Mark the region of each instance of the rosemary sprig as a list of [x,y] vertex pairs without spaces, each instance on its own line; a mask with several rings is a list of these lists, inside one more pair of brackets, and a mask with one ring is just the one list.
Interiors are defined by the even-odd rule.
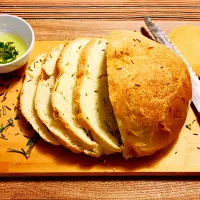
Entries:
[[6,128],[10,126],[14,127],[13,119],[11,117],[10,120],[9,118],[6,126],[3,126],[3,124],[1,124],[0,131],[1,134]]
[[8,152],[18,153],[24,155],[27,160],[30,156],[33,149],[33,148],[39,140],[40,138],[39,134],[36,133],[33,137],[25,136],[24,134],[24,137],[29,138],[29,139],[26,145],[28,148],[26,152],[22,147],[21,150],[14,149],[10,148],[7,149],[7,153]]
[[8,147],[7,152],[11,152],[18,153],[24,155],[26,159],[28,159],[27,155],[24,149],[22,147],[21,150],[14,149],[10,148],[9,149]]
[[27,147],[28,145],[28,150],[26,152],[27,156],[30,157],[31,152],[33,148],[39,140],[40,138],[39,134],[36,133],[34,136],[29,139],[26,145]]

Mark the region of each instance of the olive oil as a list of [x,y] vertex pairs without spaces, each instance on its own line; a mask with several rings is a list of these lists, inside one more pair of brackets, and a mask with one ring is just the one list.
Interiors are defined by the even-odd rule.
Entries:
[[10,43],[15,50],[16,50],[17,54],[15,58],[16,59],[20,58],[26,51],[27,49],[26,45],[22,38],[21,38],[17,35],[13,33],[9,32],[4,32],[0,30],[0,43],[4,43],[5,44]]

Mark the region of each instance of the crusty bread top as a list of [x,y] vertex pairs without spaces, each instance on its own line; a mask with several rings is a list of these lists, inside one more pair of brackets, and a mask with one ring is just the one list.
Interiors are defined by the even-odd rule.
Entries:
[[42,54],[42,55],[37,56],[35,60],[27,67],[25,74],[25,79],[22,87],[20,99],[20,105],[21,111],[24,116],[27,120],[32,126],[35,131],[38,132],[41,137],[48,142],[53,144],[55,145],[59,145],[59,143],[57,140],[42,122],[38,116],[34,106],[34,102],[35,94],[41,71],[42,65],[44,59],[46,54]]
[[142,156],[149,155],[164,147],[177,137],[185,121],[187,114],[189,102],[191,98],[191,82],[189,73],[185,64],[176,54],[169,49],[143,36],[139,33],[130,31],[121,31],[112,31],[109,36],[109,43],[106,52],[108,69],[108,81],[110,98],[122,137],[124,148],[123,154],[125,158],[136,156]]

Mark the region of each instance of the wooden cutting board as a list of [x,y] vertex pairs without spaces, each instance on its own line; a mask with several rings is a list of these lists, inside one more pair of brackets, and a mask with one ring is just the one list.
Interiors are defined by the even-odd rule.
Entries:
[[[5,139],[0,138],[0,176],[47,176],[45,175],[61,176],[65,175],[70,176],[81,176],[112,175],[114,176],[135,175],[195,175],[200,174],[200,126],[192,109],[190,107],[186,122],[180,134],[179,138],[175,142],[164,149],[149,157],[137,158],[131,159],[127,161],[120,155],[116,155],[104,156],[97,159],[81,154],[73,154],[68,150],[61,146],[53,146],[40,139],[32,151],[31,156],[27,159],[21,154],[7,152],[8,148],[18,149],[19,150],[22,148],[27,149],[26,144],[28,140],[24,135],[31,136],[35,133],[33,130],[23,117],[18,108],[18,97],[22,84],[22,78],[25,66],[18,71],[4,75],[0,75],[0,124],[6,125],[8,119],[12,118],[14,121],[14,127],[10,127],[2,132],[4,133]],[[30,60],[34,59],[36,55],[46,52],[60,42],[58,41],[38,41],[35,44]],[[187,124],[191,124],[191,130],[186,127]],[[2,102],[3,98],[7,92],[6,100]],[[17,115],[21,119],[14,120]]]

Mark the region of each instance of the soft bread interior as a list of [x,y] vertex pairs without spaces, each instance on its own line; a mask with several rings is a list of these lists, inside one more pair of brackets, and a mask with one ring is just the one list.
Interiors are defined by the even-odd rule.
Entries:
[[80,54],[85,45],[89,42],[89,39],[77,39],[69,43],[64,49],[58,63],[58,75],[55,86],[52,93],[52,102],[54,113],[57,118],[63,122],[68,133],[69,134],[77,139],[83,148],[85,153],[93,156],[98,157],[103,154],[102,147],[94,141],[91,137],[90,132],[86,130],[76,123],[74,114],[72,108],[73,103],[72,98],[72,91],[75,84],[75,79],[77,70],[77,66]]
[[59,44],[59,45],[52,49],[50,51],[45,58],[45,60],[42,66],[42,71],[40,79],[37,86],[37,89],[35,97],[35,107],[38,115],[41,120],[59,141],[62,145],[71,150],[72,152],[77,153],[83,152],[83,150],[78,142],[74,138],[70,137],[63,124],[63,123],[53,117],[53,109],[51,103],[51,90],[52,90],[55,83],[56,77],[55,73],[56,71],[56,64],[57,60],[65,45],[66,44]]
[[46,141],[50,143],[55,145],[59,145],[59,143],[57,139],[56,139],[42,122],[38,116],[34,106],[34,102],[35,94],[40,75],[42,67],[42,64],[46,55],[47,54],[43,54],[36,57],[36,58],[27,68],[25,74],[25,79],[22,88],[20,100],[20,105],[21,111],[24,116],[27,120],[32,126],[35,131],[38,132],[41,137]]
[[107,44],[107,40],[103,38],[99,38],[91,41],[87,44],[82,53],[79,61],[77,78],[73,96],[74,108],[74,112],[76,115],[76,119],[79,125],[90,131],[93,138],[106,150],[110,153],[119,152],[122,150],[120,140],[120,136],[117,125],[109,98],[106,67],[106,62],[105,51]]

